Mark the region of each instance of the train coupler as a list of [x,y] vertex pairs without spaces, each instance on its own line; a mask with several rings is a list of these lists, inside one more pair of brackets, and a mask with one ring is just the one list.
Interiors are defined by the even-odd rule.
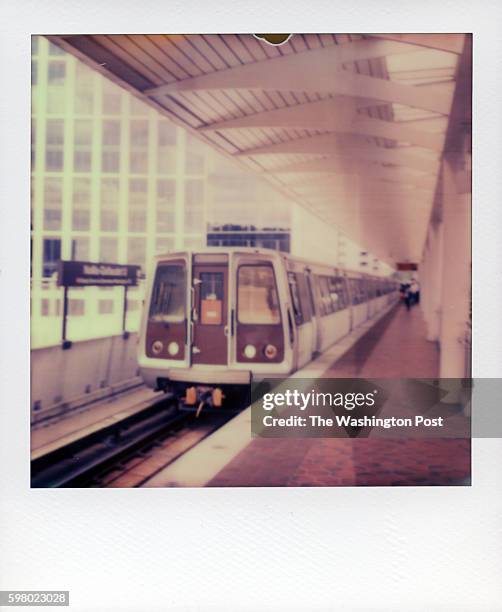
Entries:
[[218,408],[222,407],[225,396],[220,388],[197,387],[193,386],[194,387],[188,387],[185,392],[185,397],[181,398],[185,405],[193,407],[197,405],[196,416],[197,418],[199,416],[204,406]]

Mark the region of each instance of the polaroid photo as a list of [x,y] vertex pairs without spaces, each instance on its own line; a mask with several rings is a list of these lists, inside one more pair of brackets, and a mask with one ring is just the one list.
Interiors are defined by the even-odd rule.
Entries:
[[502,319],[501,104],[502,100],[500,10],[496,3],[367,1],[219,3],[205,6],[193,1],[97,3],[52,2],[7,4],[0,43],[4,92],[1,114],[2,221],[1,232],[2,405],[0,416],[1,499],[0,504],[0,607],[67,606],[73,610],[222,611],[274,610],[498,610],[501,602],[500,508]]

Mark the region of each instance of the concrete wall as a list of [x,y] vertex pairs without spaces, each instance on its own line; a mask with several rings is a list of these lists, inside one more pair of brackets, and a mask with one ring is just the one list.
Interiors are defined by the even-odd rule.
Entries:
[[137,385],[141,383],[138,373],[136,357],[137,334],[132,334],[126,339],[119,335],[74,343],[70,349],[63,351],[60,345],[31,350],[31,417],[33,423],[50,417],[54,417],[98,399]]

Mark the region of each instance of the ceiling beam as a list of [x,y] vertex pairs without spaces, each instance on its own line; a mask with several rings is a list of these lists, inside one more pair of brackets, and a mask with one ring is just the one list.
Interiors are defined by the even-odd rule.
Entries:
[[[288,55],[217,71],[144,90],[145,95],[156,97],[165,94],[172,94],[177,92],[203,90],[234,90],[238,89],[255,90],[314,92],[321,92],[375,99],[384,103],[395,103],[443,114],[449,113],[453,91],[453,83],[444,83],[419,86],[411,86],[402,83],[364,75],[341,69],[343,63],[354,61],[353,57],[373,55],[375,57],[382,57],[387,54],[382,49],[374,54],[361,54],[346,52],[350,49],[357,49],[359,44],[371,42],[363,40],[345,45],[340,45]],[[372,41],[400,45],[400,52],[417,50],[413,45],[388,41]]]
[[423,119],[413,119],[396,122],[401,125],[428,132],[438,134],[438,133],[445,134],[447,130],[448,122],[448,117],[444,116],[440,116]]
[[[362,197],[370,205],[381,203],[387,210],[391,204],[400,205],[404,203],[408,204],[414,207],[419,206],[431,206],[433,195],[433,190],[425,190],[407,189],[400,187],[393,189],[382,190],[377,186],[368,185],[366,189],[359,189],[357,195],[360,202]],[[330,202],[335,201],[340,202],[341,192],[336,193],[329,190],[323,190],[320,185],[318,190],[313,189],[309,192],[305,193],[298,193],[299,196],[312,203],[318,204],[324,202]]]
[[304,172],[301,178],[298,177],[298,173],[294,173],[295,180],[291,181],[287,180],[286,175],[282,174],[284,184],[291,188],[300,188],[313,181],[327,185],[334,184],[344,180],[361,181],[367,179],[378,181],[382,184],[388,183],[402,185],[407,185],[418,188],[429,189],[435,188],[437,180],[436,176],[432,175],[419,175],[409,172],[405,169],[401,168],[388,168],[372,164],[361,164],[349,170],[335,170],[317,173],[312,173],[306,177]]
[[368,145],[363,139],[354,137],[342,138],[335,134],[323,134],[315,136],[247,149],[236,154],[237,157],[266,155],[289,154],[304,154],[327,155],[342,158],[392,164],[399,166],[405,166],[425,172],[436,172],[440,161],[415,154],[412,147],[398,148],[387,148]]
[[[383,57],[390,54],[408,53],[413,52],[413,47],[400,41],[372,39],[363,39],[339,45],[334,45],[276,57],[237,66],[186,79],[146,90],[147,94],[169,93],[174,91],[200,89],[216,89],[248,87],[247,83],[251,80],[262,77],[264,66],[268,66],[267,70],[279,74],[286,71],[289,77],[295,75],[294,71],[296,66],[296,77],[300,74],[303,68],[318,67],[323,64],[328,65],[330,73],[347,63]],[[233,75],[229,82],[228,75]]]
[[[383,166],[378,160],[372,163],[371,160],[353,160],[341,157],[331,157],[327,158],[316,159],[279,166],[265,170],[263,172],[277,175],[319,172],[328,173],[340,171],[346,173],[350,173],[359,166],[367,167],[371,168],[375,167],[397,172],[403,170],[403,167],[394,165],[390,166]],[[421,172],[414,167],[413,171]],[[424,177],[424,171],[421,171]]]
[[238,118],[222,121],[198,128],[202,132],[231,129],[276,127],[281,128],[298,128],[330,131],[337,133],[365,135],[405,142],[440,152],[444,143],[444,135],[425,131],[409,127],[405,124],[368,117],[357,113],[351,98],[342,98],[326,99],[311,103],[303,104],[262,112]]

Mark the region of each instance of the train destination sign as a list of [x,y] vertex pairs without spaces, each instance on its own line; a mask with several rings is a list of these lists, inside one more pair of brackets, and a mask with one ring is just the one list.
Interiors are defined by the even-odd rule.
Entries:
[[415,263],[409,262],[403,262],[401,263],[397,263],[397,270],[400,271],[417,271],[419,266]]
[[140,266],[136,265],[128,265],[75,261],[61,261],[58,273],[58,285],[66,287],[101,286],[137,286],[140,273]]

